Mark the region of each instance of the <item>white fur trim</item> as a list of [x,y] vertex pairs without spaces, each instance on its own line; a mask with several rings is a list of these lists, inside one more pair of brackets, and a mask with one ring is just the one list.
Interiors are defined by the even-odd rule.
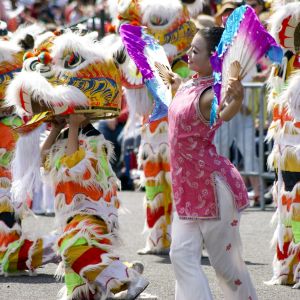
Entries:
[[203,8],[203,4],[208,1],[202,0],[194,0],[196,1],[192,4],[186,4],[190,15],[192,18],[197,17],[198,14],[201,13],[201,12]]
[[46,28],[45,27],[42,23],[34,23],[36,24],[28,25],[22,25],[18,27],[18,28],[13,34],[11,38],[11,41],[17,45],[22,39],[24,39],[27,34],[31,35],[35,40],[40,34],[45,31]]
[[60,280],[63,279],[65,272],[65,267],[63,261],[61,261],[58,265],[54,275],[54,277],[56,280]]
[[119,0],[117,5],[118,5],[118,9],[119,13],[124,13],[129,7],[132,1],[133,0]]
[[51,37],[55,36],[54,35],[53,33],[48,31],[49,32],[46,32],[37,36],[35,40],[34,47],[35,48],[39,47],[41,44]]
[[19,46],[14,43],[10,41],[1,41],[0,44],[0,63],[7,62],[13,62],[14,60],[14,55],[21,51],[21,50],[20,46]]
[[39,73],[33,72],[22,72],[17,74],[8,87],[6,93],[6,100],[8,104],[16,107],[16,112],[20,115],[26,114],[21,104],[20,95],[21,88],[23,91],[24,100],[30,103],[33,100],[37,102],[43,100],[48,107],[58,106],[64,104],[72,106],[88,106],[88,99],[80,90],[75,87],[71,86],[64,86],[60,85],[55,87],[52,85],[43,77]]
[[40,149],[39,145],[40,135],[44,129],[44,125],[39,127],[30,133],[24,136],[19,137],[16,146],[15,154],[12,163],[12,175],[13,179],[11,193],[12,191],[12,201],[17,203],[16,204],[18,208],[21,203],[26,203],[27,195],[30,195],[34,190],[38,190],[40,186],[41,182],[40,163]]
[[[86,187],[90,185],[99,186],[105,191],[110,187],[113,182],[116,184],[119,182],[116,176],[112,170],[109,162],[113,157],[113,148],[111,143],[105,139],[103,135],[88,137],[80,134],[79,140],[83,141],[81,147],[83,147],[85,151],[85,156],[83,160],[79,163],[80,170],[89,170],[91,174],[91,178],[83,181],[83,173],[79,173],[75,171],[72,173],[66,173],[67,170],[76,170],[76,165],[72,168],[68,169],[66,167],[62,166],[60,170],[57,170],[55,166],[55,162],[61,158],[65,153],[66,145],[67,141],[66,139],[58,141],[54,144],[50,151],[49,157],[52,168],[50,172],[51,177],[54,183],[56,184],[63,181],[74,181],[81,182],[82,185]],[[107,158],[112,177],[112,178],[116,180],[113,181],[109,178],[107,178],[102,167],[100,165],[99,157],[103,155],[102,153],[104,145],[108,152]],[[96,178],[97,176],[96,171],[93,167],[90,159],[98,160],[99,167],[97,168],[97,172],[103,172],[102,182],[97,181]],[[95,152],[91,147],[90,142],[92,140],[96,140],[97,148]]]
[[269,22],[270,24],[270,31],[271,35],[275,38],[278,43],[279,39],[278,34],[281,29],[282,23],[283,20],[289,16],[293,16],[291,17],[296,18],[300,21],[300,7],[299,2],[293,2],[295,3],[290,3],[283,6],[278,7],[277,11],[272,15]]
[[176,46],[171,44],[164,44],[163,47],[166,53],[167,57],[171,60],[178,54],[178,51]]
[[[108,5],[109,13],[111,17],[113,20],[117,19],[118,15],[118,2],[120,1],[116,0],[108,0]],[[119,8],[119,12],[120,10],[122,8]]]
[[300,71],[297,71],[288,81],[288,86],[286,90],[282,93],[281,100],[286,100],[288,103],[289,113],[296,121],[300,121]]
[[[152,29],[157,30],[167,28],[178,18],[183,9],[182,3],[178,0],[142,0],[140,3],[141,12],[142,16],[142,23],[146,26]],[[168,21],[166,25],[160,26],[153,26],[150,21],[152,17],[158,17],[164,20]]]
[[56,38],[53,42],[53,47],[51,53],[53,58],[55,70],[57,73],[66,71],[64,67],[64,55],[67,49],[70,53],[74,52],[78,54],[86,60],[78,66],[79,67],[67,71],[69,72],[74,73],[87,66],[96,62],[106,61],[112,58],[111,52],[106,50],[108,50],[102,42],[97,41],[93,35],[85,35],[83,36],[73,32],[69,31]]

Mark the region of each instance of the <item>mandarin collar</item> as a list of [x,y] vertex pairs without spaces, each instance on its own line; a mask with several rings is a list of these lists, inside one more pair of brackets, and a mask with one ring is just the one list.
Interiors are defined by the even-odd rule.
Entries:
[[209,83],[213,83],[214,79],[213,75],[207,76],[199,76],[199,74],[195,74],[192,76],[193,84],[194,85],[196,85]]

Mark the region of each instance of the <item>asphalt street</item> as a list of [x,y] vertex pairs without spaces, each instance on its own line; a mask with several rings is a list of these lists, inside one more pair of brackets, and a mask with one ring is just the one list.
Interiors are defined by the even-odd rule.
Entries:
[[[290,287],[286,286],[268,286],[263,283],[271,278],[272,274],[272,270],[271,266],[273,258],[274,252],[270,247],[270,242],[274,229],[270,225],[270,221],[274,211],[274,207],[262,212],[255,208],[250,208],[243,213],[241,224],[241,233],[243,242],[244,258],[250,272],[252,279],[257,290],[258,298],[264,300],[280,300],[284,299],[295,300],[300,300],[300,290],[294,290]],[[122,259],[129,261],[140,260],[145,264],[145,275],[151,282],[147,290],[148,293],[155,294],[161,300],[174,300],[174,276],[171,263],[168,256],[140,256],[136,254],[136,251],[144,246],[145,238],[142,234],[144,226],[143,193],[137,192],[123,192],[119,194],[123,204],[123,206],[130,211],[120,215],[120,219],[122,243],[119,250]],[[0,277],[0,300],[53,300],[57,299],[57,294],[63,284],[55,280],[53,276],[56,268],[55,264],[50,264],[38,271],[38,275],[33,277],[24,276],[18,277]],[[33,234],[42,233],[47,233],[55,228],[54,217],[39,217],[37,218],[29,218],[24,221],[24,226],[25,230],[30,230]],[[224,299],[221,291],[218,285],[213,268],[210,266],[208,258],[204,257],[202,260],[205,272],[208,278],[215,300]]]

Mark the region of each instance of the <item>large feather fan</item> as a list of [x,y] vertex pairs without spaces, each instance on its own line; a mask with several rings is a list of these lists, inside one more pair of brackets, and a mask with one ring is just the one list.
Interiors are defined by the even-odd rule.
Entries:
[[172,98],[171,86],[169,85],[170,79],[168,71],[171,70],[168,59],[164,50],[151,35],[147,34],[145,27],[135,26],[128,24],[123,24],[120,28],[120,33],[121,37],[130,57],[131,57],[137,66],[143,77],[144,82],[154,99],[154,107],[150,117],[150,122],[160,119],[168,115],[168,107]]
[[240,80],[244,78],[251,69],[255,66],[259,59],[265,55],[273,62],[280,63],[283,56],[282,50],[277,44],[273,37],[269,34],[260,22],[254,10],[249,5],[243,5],[233,11],[226,22],[226,26],[219,44],[215,52],[211,58],[211,64],[213,69],[215,81],[214,84],[214,90],[215,96],[212,105],[210,120],[211,126],[216,122],[217,110],[221,102],[226,102],[226,89],[234,67],[238,67],[238,72],[237,76]]

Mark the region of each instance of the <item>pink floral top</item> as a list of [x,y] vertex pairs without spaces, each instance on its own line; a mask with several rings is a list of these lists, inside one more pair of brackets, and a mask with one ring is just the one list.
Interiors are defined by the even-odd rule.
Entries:
[[219,218],[219,209],[218,200],[216,195],[215,176],[220,176],[228,187],[232,194],[235,202],[236,208],[240,211],[249,205],[246,188],[242,178],[238,171],[227,158],[218,155],[215,147],[212,142],[216,131],[222,124],[220,118],[217,124],[210,128],[209,122],[204,119],[199,108],[199,101],[201,94],[213,84],[213,77],[207,77],[205,78],[193,78],[181,87],[176,94],[169,108],[169,137],[171,164],[171,169],[172,185],[177,213],[181,219],[214,219]]

